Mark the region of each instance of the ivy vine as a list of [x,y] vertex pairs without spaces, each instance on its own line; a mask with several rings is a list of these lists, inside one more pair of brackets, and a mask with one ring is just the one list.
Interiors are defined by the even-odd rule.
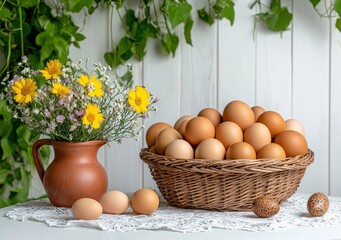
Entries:
[[[110,1],[106,0],[106,6],[113,8],[112,14],[117,13],[121,20],[122,26],[124,26],[125,34],[117,44],[112,43],[112,50],[104,54],[105,59],[110,66],[115,67],[127,61],[134,55],[138,60],[142,60],[146,53],[146,47],[149,39],[157,39],[160,43],[162,53],[175,55],[177,49],[179,44],[179,37],[177,33],[177,28],[182,27],[184,37],[187,44],[192,45],[191,31],[193,26],[192,7],[186,0],[141,0],[136,10],[123,5],[123,1]],[[207,4],[197,11],[200,19],[210,25],[212,25],[216,19],[228,19],[233,25],[234,17],[234,3],[230,0],[219,0],[215,1],[207,0]]]
[[[258,5],[259,9],[259,13],[254,16],[260,21],[264,23],[269,30],[276,32],[282,32],[288,30],[292,20],[292,14],[286,6],[282,6],[281,0],[272,0],[269,6],[263,3],[265,2],[260,0],[255,0],[250,7],[251,9]],[[332,0],[334,1],[326,0],[309,0],[313,7],[315,11],[320,17],[333,18],[337,18],[336,21],[335,26],[341,33],[341,0]]]

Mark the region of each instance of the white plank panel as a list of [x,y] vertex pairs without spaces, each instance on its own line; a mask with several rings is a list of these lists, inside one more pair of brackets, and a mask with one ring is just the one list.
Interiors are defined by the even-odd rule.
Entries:
[[341,83],[340,79],[341,73],[340,63],[341,61],[341,35],[339,31],[335,28],[335,21],[333,21],[331,28],[331,70],[330,103],[330,169],[330,194],[334,196],[341,196],[341,174],[340,176],[341,162],[340,160],[341,152],[340,144],[341,140],[341,106],[340,102]]
[[255,9],[251,10],[249,5],[254,1],[235,1],[235,11],[236,13],[234,25],[231,27],[229,22],[225,21],[226,20],[219,22],[218,31],[218,96],[218,108],[222,111],[228,102],[238,99],[244,101],[250,105],[253,105],[255,101],[255,42],[253,38],[254,25],[253,16],[256,12]]
[[[282,33],[274,33],[265,28],[264,24],[259,23],[257,24],[256,45],[257,50],[256,59],[257,68],[256,71],[256,104],[261,106],[268,110],[277,111],[285,119],[291,118],[291,81],[292,77],[291,52],[292,43],[291,39],[292,35],[291,29]],[[283,5],[288,7],[290,12],[291,7],[291,1],[282,1]]]
[[182,115],[188,114],[197,115],[199,111],[206,107],[217,108],[217,73],[217,24],[210,26],[199,19],[197,12],[198,9],[203,7],[208,2],[205,0],[192,0],[191,3],[193,7],[192,11],[192,15],[194,23],[192,30],[192,40],[193,46],[186,44],[184,37],[182,37],[181,54],[181,90],[180,113]]
[[[130,194],[141,187],[142,170],[142,164],[139,158],[139,153],[141,146],[141,141],[136,141],[132,139],[124,139],[122,143],[123,144],[111,143],[111,147],[107,148],[106,155],[106,168],[108,175],[109,186],[108,187],[109,190],[119,190]],[[113,10],[113,18],[111,23],[108,27],[112,27],[112,32],[108,28],[108,47],[109,51],[118,44],[119,40],[124,36],[122,25],[116,10]],[[134,85],[138,84],[142,85],[142,63],[133,58],[129,62],[133,65],[134,81]],[[126,65],[119,67],[119,72],[125,73]],[[129,1],[129,7],[135,6],[136,2]],[[124,15],[124,11],[121,9],[121,14]],[[109,13],[108,20],[110,19],[110,11]]]
[[80,42],[80,48],[77,48],[72,45],[70,48],[70,59],[75,60],[89,58],[89,63],[92,64],[98,62],[105,63],[104,54],[107,50],[108,32],[108,16],[107,11],[103,7],[99,7],[95,13],[87,17],[85,25],[83,24],[84,18],[84,11],[77,14],[74,14],[73,19],[78,27],[84,31],[80,32],[85,35],[86,39]]
[[[107,171],[109,184],[108,189],[111,190],[119,190],[127,193],[131,193],[140,188],[141,188],[141,180],[142,164],[139,158],[139,152],[141,148],[141,141],[136,141],[133,139],[123,139],[122,143],[119,144],[112,142],[106,152],[106,169]],[[141,78],[142,72],[141,68],[142,64],[139,62],[131,60],[133,66],[134,78],[134,84],[142,84]]]
[[[167,122],[171,124],[175,122],[180,113],[179,105],[180,106],[180,63],[180,46],[174,58],[170,56],[164,56],[160,54],[159,44],[154,41],[148,45],[148,53],[145,57],[143,71],[143,80],[144,84],[154,95],[160,99],[160,100],[157,104],[158,111],[151,114],[151,117],[145,121],[146,129],[155,122]],[[148,166],[143,162],[143,175],[142,186],[157,189],[155,182],[152,178]],[[145,141],[143,137],[143,146],[146,146]],[[145,131],[143,135],[145,137]]]
[[310,193],[320,191],[328,193],[329,145],[328,127],[329,121],[328,117],[329,113],[329,27],[328,19],[321,19],[313,10],[309,1],[293,1],[293,12],[294,16],[293,23],[293,103],[293,117],[300,120],[305,128],[307,141],[309,146],[315,153],[315,162],[308,168],[301,184],[300,191]]

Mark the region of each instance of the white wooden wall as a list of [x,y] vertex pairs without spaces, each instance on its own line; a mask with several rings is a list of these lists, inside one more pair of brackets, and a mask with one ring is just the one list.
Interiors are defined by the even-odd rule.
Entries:
[[[231,27],[228,21],[222,21],[210,27],[202,22],[197,21],[196,9],[192,10],[195,21],[192,33],[193,47],[186,44],[183,38],[174,58],[160,55],[155,42],[150,43],[147,54],[143,62],[132,61],[135,74],[135,82],[146,85],[160,100],[157,113],[153,114],[151,118],[145,121],[146,128],[157,121],[164,121],[173,124],[181,115],[198,113],[201,108],[214,107],[222,111],[229,101],[237,99],[247,102],[250,106],[258,104],[269,110],[278,111],[285,118],[296,118],[304,125],[309,146],[315,153],[315,161],[307,170],[300,187],[299,191],[309,193],[320,191],[336,196],[341,196],[341,121],[341,35],[334,26],[334,20],[320,18],[314,11],[308,0],[300,1],[282,0],[295,15],[289,30],[281,34],[269,32],[260,23],[255,26],[253,16],[257,9],[250,10],[249,6],[254,0],[240,0],[235,2],[236,17],[235,24]],[[109,190],[116,189],[130,193],[141,187],[157,188],[147,167],[139,158],[139,150],[146,145],[143,132],[140,141],[126,140],[120,146],[112,144],[101,151],[99,158],[107,170],[109,177]],[[73,59],[89,57],[92,62],[104,62],[103,53],[109,49],[110,41],[119,39],[120,27],[119,20],[115,17],[112,24],[114,28],[114,36],[109,36],[109,16],[105,9],[97,12],[89,18],[84,30],[87,39],[81,43],[81,49],[72,49],[71,55]],[[203,0],[190,0],[195,9],[202,6]],[[33,189],[42,188],[36,179]],[[80,15],[76,20],[82,21]]]

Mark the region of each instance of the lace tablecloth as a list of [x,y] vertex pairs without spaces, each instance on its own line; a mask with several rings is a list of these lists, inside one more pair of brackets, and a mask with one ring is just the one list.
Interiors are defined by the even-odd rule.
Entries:
[[71,209],[52,206],[48,200],[43,200],[31,201],[24,204],[16,206],[5,214],[9,218],[22,221],[31,220],[43,222],[52,227],[91,227],[106,231],[115,231],[122,232],[135,231],[139,229],[155,230],[160,229],[187,233],[192,232],[206,232],[210,231],[214,228],[233,230],[260,231],[268,231],[284,229],[296,226],[315,227],[328,226],[341,224],[341,199],[331,198],[329,210],[323,217],[312,217],[308,214],[306,206],[307,202],[309,196],[298,195],[294,195],[283,204],[279,213],[271,218],[265,219],[259,218],[252,212],[222,212],[175,208],[163,203],[156,212],[151,215],[135,215],[130,208],[125,214],[119,215],[114,215],[104,214],[97,220],[88,221],[80,220],[74,220]]

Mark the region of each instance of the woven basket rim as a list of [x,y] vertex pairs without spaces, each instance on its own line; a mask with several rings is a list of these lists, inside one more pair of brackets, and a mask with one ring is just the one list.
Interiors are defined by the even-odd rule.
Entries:
[[274,158],[267,158],[251,160],[250,159],[224,160],[200,159],[177,159],[172,157],[160,155],[150,152],[148,148],[142,148],[140,154],[140,158],[146,163],[156,168],[163,168],[169,171],[181,171],[204,172],[217,173],[221,174],[228,173],[268,173],[292,170],[304,169],[314,161],[314,152],[309,148],[307,154],[293,157],[281,158],[276,159]]

